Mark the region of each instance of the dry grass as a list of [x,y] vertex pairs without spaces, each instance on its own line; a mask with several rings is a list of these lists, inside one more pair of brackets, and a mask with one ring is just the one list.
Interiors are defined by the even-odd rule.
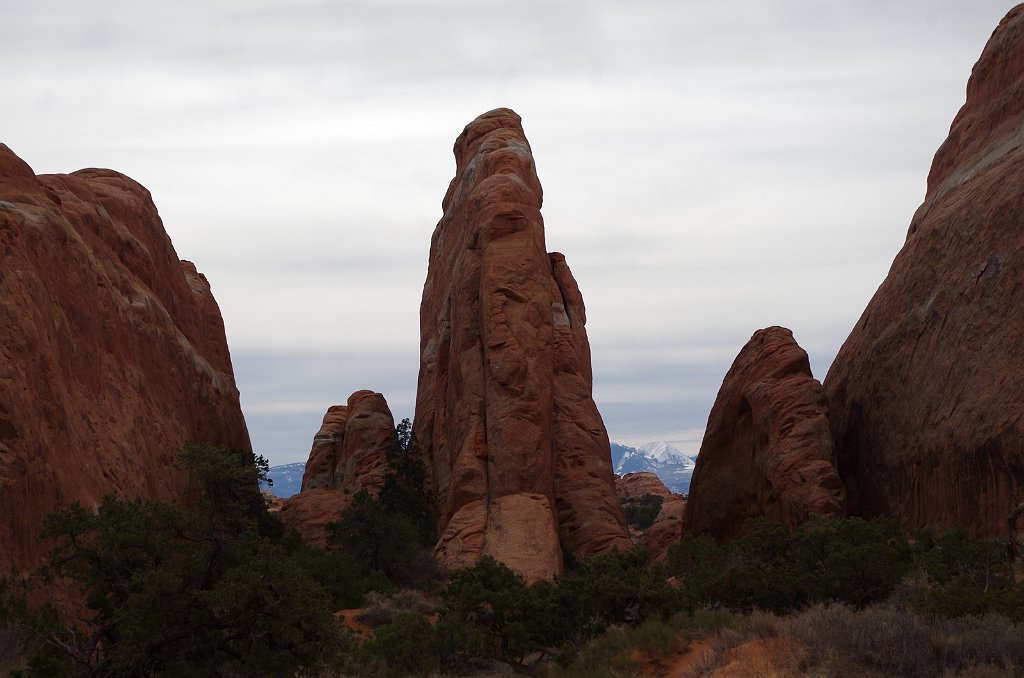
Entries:
[[399,613],[406,612],[412,612],[425,615],[435,611],[436,606],[426,595],[421,592],[409,589],[399,591],[391,596],[377,592],[371,592],[366,595],[362,612],[358,616],[358,621],[367,626],[374,629],[392,622]]
[[724,664],[729,653],[743,641],[744,637],[738,632],[732,629],[720,629],[695,648],[696,656],[691,659],[687,668],[678,674],[683,678],[701,678],[712,675],[716,669]]
[[866,676],[904,676],[908,678],[924,678],[964,676],[1009,677],[1024,673],[1024,631],[1003,618],[993,616],[952,619],[927,617],[896,607],[876,606],[857,611],[845,606],[815,606],[799,614],[779,620],[781,634],[798,643],[803,652],[794,654],[793,670],[836,678],[862,678]]

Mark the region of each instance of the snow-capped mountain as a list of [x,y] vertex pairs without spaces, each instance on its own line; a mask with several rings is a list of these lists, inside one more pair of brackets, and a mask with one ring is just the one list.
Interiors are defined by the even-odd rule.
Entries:
[[282,498],[288,498],[299,493],[305,468],[305,462],[296,463],[269,467],[268,477],[273,481],[273,486],[268,488],[275,496]]
[[654,472],[672,492],[684,494],[688,493],[690,482],[695,464],[696,455],[688,455],[667,442],[652,442],[638,447],[630,447],[615,443],[611,443],[612,462],[614,473],[621,475],[643,471]]

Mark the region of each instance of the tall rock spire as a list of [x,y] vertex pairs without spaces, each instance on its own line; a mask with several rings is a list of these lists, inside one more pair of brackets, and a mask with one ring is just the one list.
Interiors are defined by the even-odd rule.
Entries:
[[630,548],[629,537],[614,488],[607,433],[592,397],[590,354],[582,296],[561,254],[547,254],[541,213],[542,191],[519,116],[509,109],[496,109],[471,122],[455,142],[456,172],[443,203],[444,213],[433,234],[421,308],[421,356],[414,434],[430,468],[441,537],[436,551],[448,565],[467,565],[483,554],[493,555],[532,580],[561,571],[563,550],[583,555]]

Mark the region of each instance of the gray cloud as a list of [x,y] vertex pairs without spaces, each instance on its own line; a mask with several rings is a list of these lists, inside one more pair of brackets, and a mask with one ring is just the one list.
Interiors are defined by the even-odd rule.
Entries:
[[773,324],[789,326],[809,353],[819,379],[901,247],[910,218],[923,196],[928,166],[962,100],[971,66],[1009,3],[770,0],[709,3],[599,1],[492,3],[470,2],[255,0],[241,2],[99,0],[88,3],[0,0],[6,34],[0,48],[8,96],[0,115],[5,142],[40,173],[103,165],[123,171],[150,188],[181,257],[192,259],[210,279],[224,316],[254,445],[277,463],[304,459],[325,408],[359,387],[383,391],[398,416],[411,416],[415,389],[418,309],[430,238],[453,167],[451,141],[472,117],[495,106],[509,105],[523,115],[544,188],[548,247],[565,253],[587,300],[597,399],[614,440],[670,439],[694,442],[730,362],[755,329]]

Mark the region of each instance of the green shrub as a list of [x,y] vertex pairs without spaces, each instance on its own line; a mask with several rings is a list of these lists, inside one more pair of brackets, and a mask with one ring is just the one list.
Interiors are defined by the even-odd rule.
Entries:
[[522,666],[525,657],[529,654],[546,648],[552,636],[552,611],[547,604],[549,591],[543,586],[528,588],[522,577],[500,562],[489,556],[484,556],[472,566],[453,572],[444,595],[446,606],[441,615],[447,642],[456,656],[466,657],[474,655]]
[[391,622],[380,627],[366,644],[367,651],[391,668],[404,673],[421,674],[435,670],[439,667],[440,641],[436,629],[424,616],[411,612],[401,612]]
[[652,525],[660,512],[663,502],[663,497],[651,494],[645,494],[640,497],[634,498],[623,498],[621,502],[627,524],[636,529],[644,530]]
[[46,517],[44,536],[57,541],[45,571],[47,578],[63,579],[78,588],[88,611],[74,619],[47,625],[42,616],[25,615],[22,620],[47,642],[47,649],[33,657],[31,670],[43,676],[70,662],[76,675],[204,675],[217,672],[250,675],[283,675],[317,666],[342,642],[327,606],[328,597],[283,543],[272,537],[275,522],[265,520],[265,508],[257,486],[267,463],[246,453],[205,446],[189,446],[179,455],[192,480],[193,505],[184,509],[163,502],[127,501],[108,496],[94,513],[77,504]]
[[669,568],[682,584],[689,609],[708,604],[719,604],[743,611],[762,609],[781,614],[806,607],[817,602],[838,601],[860,606],[883,599],[890,594],[911,565],[907,543],[892,521],[879,520],[867,522],[857,518],[842,520],[818,518],[806,522],[792,533],[784,526],[764,518],[748,520],[742,537],[720,547],[708,536],[696,537],[687,535],[669,550]]
[[363,587],[366,591],[389,589],[398,586],[428,587],[442,578],[444,573],[435,560],[432,551],[435,539],[434,520],[426,487],[426,468],[416,448],[409,420],[405,418],[396,428],[396,444],[386,451],[387,467],[383,486],[378,496],[374,497],[365,488],[359,491],[337,521],[327,526],[329,543],[337,545],[354,560],[366,580]]

